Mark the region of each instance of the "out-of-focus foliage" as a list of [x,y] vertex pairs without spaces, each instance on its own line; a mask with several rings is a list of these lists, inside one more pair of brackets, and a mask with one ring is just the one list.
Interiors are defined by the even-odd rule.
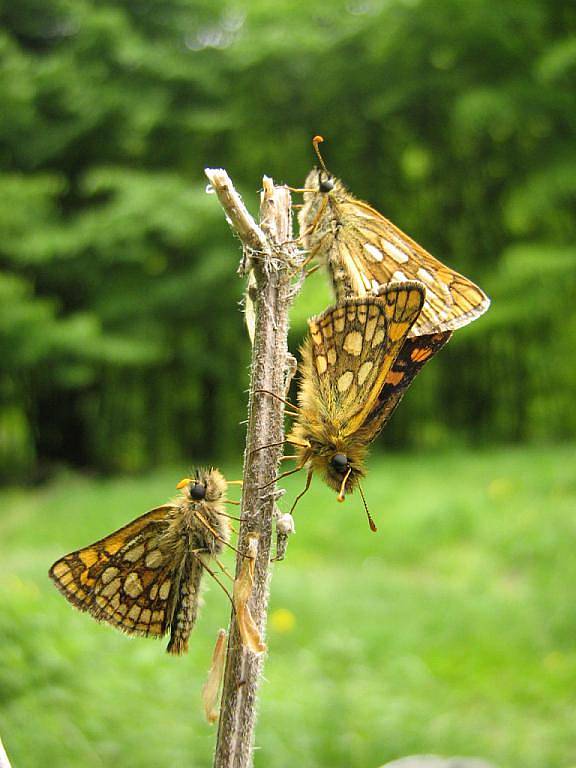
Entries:
[[[238,252],[214,199],[205,194],[204,165],[226,165],[254,207],[262,173],[299,185],[311,161],[310,136],[324,134],[326,160],[334,172],[442,259],[473,277],[493,295],[493,306],[485,317],[461,332],[418,381],[387,432],[390,442],[434,445],[446,440],[561,439],[575,433],[576,413],[573,408],[576,270],[576,152],[573,141],[576,125],[576,7],[567,0],[501,0],[336,0],[256,0],[247,4],[218,0],[22,0],[0,4],[0,466],[12,480],[31,471],[41,460],[129,470],[184,457],[208,457],[239,448],[248,350],[236,305],[242,289],[234,271]],[[321,275],[314,276],[298,316],[319,308],[313,283],[325,298]],[[305,326],[294,326],[294,342],[299,343]]]

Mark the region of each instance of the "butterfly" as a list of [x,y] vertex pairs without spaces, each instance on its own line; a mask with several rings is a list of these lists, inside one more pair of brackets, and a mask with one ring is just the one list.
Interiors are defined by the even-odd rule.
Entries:
[[381,429],[389,420],[402,398],[414,379],[420,372],[425,364],[445,346],[452,336],[453,331],[440,332],[407,338],[385,380],[382,388],[378,396],[378,402],[380,406]]
[[286,441],[296,447],[297,468],[292,472],[308,467],[307,485],[295,502],[307,491],[314,473],[320,474],[329,487],[337,491],[340,502],[357,487],[360,491],[372,530],[377,530],[367,508],[360,481],[365,474],[365,460],[369,444],[375,439],[396,408],[407,388],[422,367],[451,337],[450,330],[406,340],[408,333],[422,311],[425,291],[424,286],[416,281],[386,285],[378,296],[344,299],[318,316],[308,321],[310,333],[302,349],[301,377],[294,425]]
[[95,543],[66,555],[51,566],[49,574],[56,586],[73,606],[132,635],[159,637],[171,632],[167,650],[170,654],[181,654],[187,651],[189,637],[198,615],[201,579],[204,569],[218,579],[208,564],[211,558],[216,558],[230,538],[230,521],[223,511],[228,483],[217,469],[196,469],[193,477],[182,480],[177,487],[183,491],[176,500],[153,509],[125,526]]
[[426,295],[422,311],[409,332],[411,336],[454,330],[469,323],[484,313],[490,305],[490,300],[480,288],[467,278],[441,263],[376,210],[366,203],[353,197],[340,181],[328,172],[318,148],[323,137],[316,136],[312,142],[322,167],[311,170],[306,180],[304,190],[304,204],[299,215],[301,237],[310,259],[317,257],[327,265],[337,300],[353,296],[373,295],[379,291],[381,286],[393,281],[417,280],[425,285]]

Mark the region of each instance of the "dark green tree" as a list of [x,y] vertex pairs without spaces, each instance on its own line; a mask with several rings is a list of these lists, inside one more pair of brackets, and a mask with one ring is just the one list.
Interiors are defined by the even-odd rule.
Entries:
[[[5,479],[18,479],[44,463],[65,462],[111,470],[135,470],[164,461],[215,457],[240,446],[247,351],[237,307],[241,288],[234,274],[236,258],[213,201],[205,192],[203,166],[227,166],[251,200],[263,171],[292,184],[300,184],[311,161],[310,137],[322,132],[328,165],[359,195],[370,201],[441,259],[470,275],[491,293],[493,305],[486,317],[460,332],[415,385],[387,431],[388,443],[412,445],[460,441],[560,439],[574,435],[576,416],[573,412],[576,267],[574,204],[576,185],[575,122],[576,10],[571,2],[462,0],[307,2],[148,0],[96,2],[92,0],[23,0],[0,5],[0,350],[0,453]],[[322,308],[327,296],[322,276],[313,276],[292,331],[295,344],[302,338],[305,314]]]

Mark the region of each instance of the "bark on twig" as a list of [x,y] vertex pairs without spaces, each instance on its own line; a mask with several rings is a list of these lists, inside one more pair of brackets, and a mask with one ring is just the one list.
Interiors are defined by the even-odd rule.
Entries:
[[[284,439],[283,410],[281,402],[267,394],[254,394],[262,389],[284,398],[287,379],[293,371],[287,349],[288,310],[296,291],[292,279],[302,259],[292,241],[291,197],[286,187],[275,187],[270,179],[264,178],[261,202],[261,226],[256,224],[244,206],[225,171],[208,169],[206,173],[225,211],[229,222],[248,250],[259,253],[252,263],[256,281],[255,332],[252,356],[248,422],[244,468],[241,518],[238,547],[244,553],[250,536],[255,534],[259,537],[250,610],[261,635],[265,636],[269,590],[270,553],[275,496],[274,481],[282,452],[281,444]],[[249,651],[241,643],[233,613],[231,620],[214,768],[248,768],[252,763],[257,691],[264,658]],[[242,558],[238,557],[236,567],[236,577],[240,571]],[[278,446],[256,451],[259,446],[270,444]]]

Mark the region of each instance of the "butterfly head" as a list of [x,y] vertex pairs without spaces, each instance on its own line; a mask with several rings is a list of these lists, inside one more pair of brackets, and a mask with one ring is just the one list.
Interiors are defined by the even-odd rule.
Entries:
[[178,483],[177,489],[185,489],[185,495],[190,502],[199,502],[203,501],[212,502],[220,500],[226,494],[227,484],[223,476],[218,470],[213,468],[209,469],[197,468],[191,477],[185,478]]
[[340,503],[344,501],[348,483],[352,476],[352,468],[345,453],[335,453],[330,460],[330,470],[336,475],[341,478],[339,493],[337,498]]
[[198,481],[190,483],[188,487],[188,492],[192,500],[196,501],[200,501],[205,499],[206,493],[206,486],[202,483]]
[[338,501],[343,502],[346,496],[354,491],[360,478],[365,474],[360,456],[351,455],[343,445],[323,445],[318,454],[313,451],[310,460],[314,468],[319,470],[328,486],[335,490],[338,494]]
[[337,178],[323,169],[319,168],[315,168],[311,170],[306,178],[304,185],[305,190],[304,195],[304,200],[309,201],[317,197],[320,201],[328,196],[338,195],[343,189],[342,184]]
[[318,174],[318,189],[320,193],[325,194],[331,192],[334,188],[334,180],[331,176],[327,175],[326,176],[321,170]]
[[[360,480],[365,474],[363,463],[364,453],[362,449],[358,449],[349,443],[345,454],[343,444],[337,448],[333,446],[329,453],[323,453],[321,461],[321,465],[324,471],[324,479],[328,485],[338,491],[337,501],[343,502],[347,494],[352,493],[357,487],[360,493],[370,528],[374,533],[378,530],[369,511]],[[311,463],[318,465],[320,459],[320,455],[311,457]]]

